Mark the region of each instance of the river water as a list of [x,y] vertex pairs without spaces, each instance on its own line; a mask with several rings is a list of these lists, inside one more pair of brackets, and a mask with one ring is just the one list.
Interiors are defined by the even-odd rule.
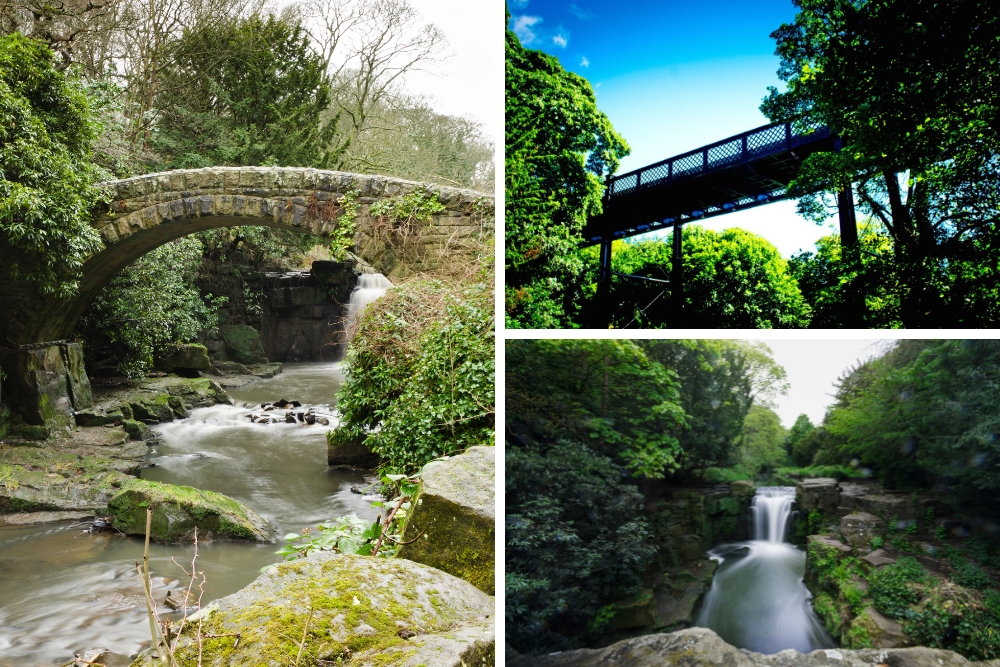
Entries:
[[721,563],[698,613],[695,625],[712,629],[731,645],[771,655],[786,649],[795,649],[803,653],[822,648],[832,648],[837,646],[811,607],[811,596],[803,581],[806,553],[785,541],[795,495],[795,487],[759,487],[752,503],[754,540],[722,545],[709,552],[709,557]]
[[[352,492],[350,487],[363,481],[360,473],[327,470],[325,432],[331,427],[280,423],[263,425],[251,423],[241,403],[258,404],[281,399],[296,400],[320,413],[335,415],[336,393],[343,380],[340,363],[288,363],[277,377],[229,390],[237,406],[220,405],[192,410],[190,418],[153,427],[163,439],[151,452],[149,461],[157,465],[143,470],[143,478],[217,491],[238,499],[276,525],[280,535],[351,513],[373,520],[372,499]],[[149,628],[134,561],[142,559],[142,539],[88,533],[65,525],[0,527],[0,667],[64,664],[78,650],[98,645],[129,656],[149,640]],[[281,559],[274,553],[281,545],[216,542],[199,545],[198,567],[207,574],[205,602],[235,592],[250,583],[263,567]],[[169,559],[190,563],[191,545],[151,545],[151,566],[155,599],[162,601],[168,589],[179,587],[182,572]]]

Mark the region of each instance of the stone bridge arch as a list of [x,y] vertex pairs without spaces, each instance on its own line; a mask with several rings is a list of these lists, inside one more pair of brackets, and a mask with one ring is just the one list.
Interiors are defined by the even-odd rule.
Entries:
[[368,214],[370,203],[416,191],[419,187],[436,194],[446,210],[435,216],[419,238],[425,252],[457,245],[483,231],[482,201],[492,208],[494,197],[470,190],[429,185],[388,177],[303,168],[256,167],[217,167],[193,170],[176,170],[105,183],[111,192],[111,203],[96,211],[92,225],[101,233],[103,248],[85,262],[79,293],[71,299],[41,299],[30,284],[16,283],[0,275],[1,345],[14,347],[67,339],[88,305],[114,276],[141,256],[170,241],[203,230],[233,226],[257,225],[303,232],[325,237],[335,230],[343,210],[336,202],[346,193],[356,190],[360,206],[355,217],[354,252],[364,263],[393,279],[408,273],[434,270],[441,253],[423,252],[415,266],[402,261],[380,239]]

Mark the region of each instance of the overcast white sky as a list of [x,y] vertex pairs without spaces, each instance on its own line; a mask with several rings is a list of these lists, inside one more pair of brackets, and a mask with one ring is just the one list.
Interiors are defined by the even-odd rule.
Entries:
[[412,93],[433,96],[437,101],[436,110],[451,115],[470,116],[483,123],[487,131],[494,139],[499,136],[503,111],[502,46],[504,17],[502,3],[464,0],[410,0],[426,21],[436,24],[448,38],[448,50],[453,56],[432,73],[415,72],[408,80],[407,87]]
[[833,402],[834,384],[843,371],[859,362],[880,354],[891,341],[868,339],[842,339],[838,340],[761,340],[771,348],[774,360],[785,368],[790,387],[787,396],[778,398],[776,411],[785,427],[789,429],[799,414],[807,414],[812,422],[817,425],[822,421],[826,408]]

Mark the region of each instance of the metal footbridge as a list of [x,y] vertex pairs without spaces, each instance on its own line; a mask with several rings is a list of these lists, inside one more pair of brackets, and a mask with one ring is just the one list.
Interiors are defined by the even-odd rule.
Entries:
[[[614,240],[666,229],[673,229],[673,252],[670,290],[677,306],[681,303],[681,271],[682,225],[786,199],[789,185],[797,176],[803,160],[813,153],[839,151],[841,141],[825,126],[804,120],[763,126],[629,172],[608,178],[602,214],[589,219],[583,230],[584,246],[601,244],[599,294],[609,294],[611,276],[611,245]],[[852,246],[858,241],[852,193],[848,190],[838,194],[842,245]]]

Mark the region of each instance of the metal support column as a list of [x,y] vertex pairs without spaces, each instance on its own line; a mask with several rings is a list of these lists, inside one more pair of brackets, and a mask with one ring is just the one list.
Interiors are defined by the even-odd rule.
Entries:
[[680,224],[675,224],[673,228],[672,249],[673,247],[670,283],[671,281],[671,296],[673,307],[678,314],[683,307],[683,297],[682,264],[683,260],[682,251],[682,229]]
[[609,328],[611,320],[611,304],[612,250],[613,237],[609,235],[601,239],[599,266],[598,297],[598,312],[595,325],[598,328]]
[[[846,271],[856,275],[860,274],[861,264],[861,258],[853,193],[853,189],[849,186],[838,193],[838,208],[841,244],[841,252],[842,262]],[[865,299],[861,285],[855,280],[851,280],[845,287],[847,312],[843,313],[844,326],[848,328],[865,328],[864,318],[866,306]]]

